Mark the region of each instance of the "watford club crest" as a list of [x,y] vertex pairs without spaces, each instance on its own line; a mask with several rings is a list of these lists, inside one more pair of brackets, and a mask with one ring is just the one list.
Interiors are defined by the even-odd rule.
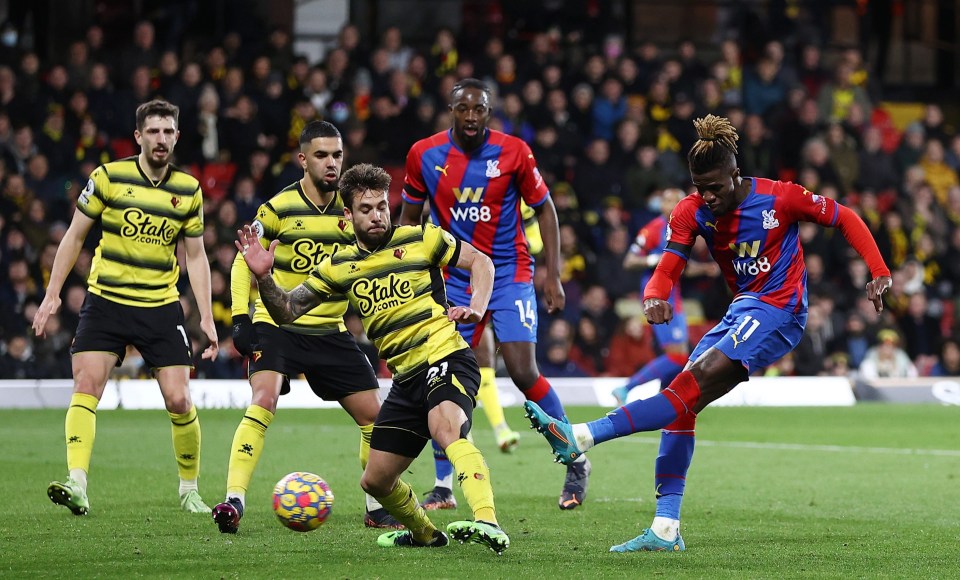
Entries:
[[347,226],[347,222],[346,220],[341,218],[338,222],[338,227],[341,231],[345,230]]
[[176,208],[180,203],[179,197],[173,196],[170,200],[172,207]]
[[396,248],[393,254],[396,259],[401,260],[402,260],[405,255],[406,251],[404,248]]

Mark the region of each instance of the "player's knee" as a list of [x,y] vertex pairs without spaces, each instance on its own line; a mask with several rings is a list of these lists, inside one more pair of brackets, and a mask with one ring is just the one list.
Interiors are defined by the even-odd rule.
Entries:
[[268,390],[262,390],[254,389],[251,403],[264,409],[271,413],[275,413],[279,397],[279,393],[275,393]]
[[534,366],[523,366],[514,370],[508,369],[508,372],[512,380],[521,391],[526,391],[533,387],[537,381],[540,375],[538,369]]
[[368,469],[361,475],[360,485],[364,492],[376,498],[387,497],[396,485],[396,478],[386,478],[375,475]]
[[183,414],[189,412],[193,405],[188,392],[184,392],[165,396],[165,405],[168,412],[178,414]]

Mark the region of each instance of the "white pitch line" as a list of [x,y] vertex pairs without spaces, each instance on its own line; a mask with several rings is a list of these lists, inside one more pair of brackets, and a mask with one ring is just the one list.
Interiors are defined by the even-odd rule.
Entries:
[[[744,442],[736,442],[701,440],[696,440],[696,446],[769,450],[783,450],[821,452],[840,453],[906,455],[951,457],[960,457],[960,450],[934,449],[921,449],[874,447],[827,445],[819,445],[784,443]],[[634,443],[659,444],[659,439],[637,437],[626,439]]]

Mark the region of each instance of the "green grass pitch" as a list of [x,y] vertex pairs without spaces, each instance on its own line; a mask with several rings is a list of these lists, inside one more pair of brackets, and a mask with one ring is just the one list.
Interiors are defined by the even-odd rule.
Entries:
[[[652,470],[659,436],[642,433],[592,449],[593,476],[584,507],[568,513],[556,508],[564,468],[552,463],[546,442],[527,428],[519,408],[508,409],[508,420],[524,435],[514,455],[500,454],[482,412],[478,412],[474,438],[490,464],[500,520],[513,544],[502,557],[477,545],[454,545],[440,550],[383,549],[376,546],[377,531],[362,527],[363,499],[359,486],[358,431],[342,410],[280,410],[267,435],[267,445],[247,497],[247,511],[238,535],[220,535],[209,516],[179,511],[168,418],[163,411],[100,411],[90,484],[91,512],[79,518],[46,499],[47,482],[65,477],[62,410],[0,410],[4,449],[0,479],[0,578],[294,578],[879,578],[957,578],[960,549],[960,432],[957,408],[930,406],[862,405],[848,409],[717,408],[703,412],[697,427],[697,451],[688,479],[682,531],[688,550],[682,553],[609,554],[608,547],[637,535],[653,518]],[[304,534],[285,529],[275,519],[269,503],[273,484],[287,472],[307,470],[325,477],[337,496],[332,516],[319,530]],[[223,499],[228,447],[242,410],[202,410],[203,443],[201,493],[210,506]],[[432,457],[427,450],[404,477],[421,495],[433,486]],[[458,491],[458,510],[431,513],[437,525],[472,516]],[[571,408],[571,420],[598,418],[602,408]]]

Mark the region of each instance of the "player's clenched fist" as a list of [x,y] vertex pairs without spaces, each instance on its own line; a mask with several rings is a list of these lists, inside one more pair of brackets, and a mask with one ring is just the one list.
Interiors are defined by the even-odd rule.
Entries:
[[671,305],[665,300],[654,298],[650,298],[643,301],[644,313],[649,323],[654,324],[660,324],[668,322],[673,318],[673,310]]

